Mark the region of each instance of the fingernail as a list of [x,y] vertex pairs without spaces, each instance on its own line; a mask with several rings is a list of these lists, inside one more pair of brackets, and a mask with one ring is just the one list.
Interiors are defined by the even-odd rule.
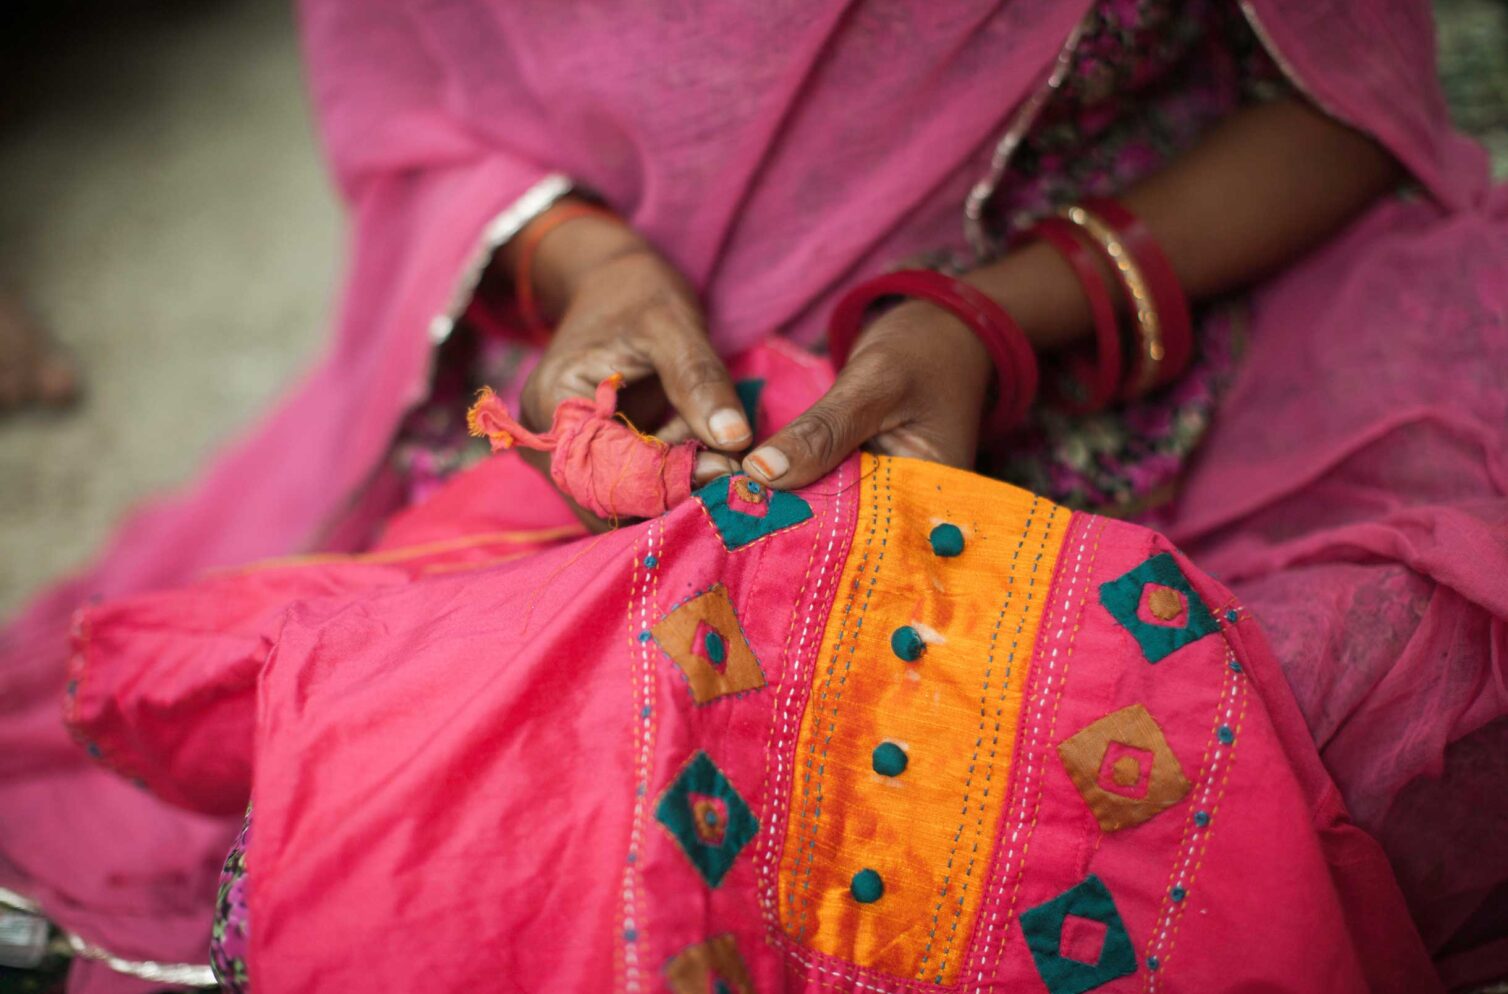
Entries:
[[778,449],[766,446],[759,449],[746,458],[745,462],[757,470],[767,481],[772,482],[776,481],[790,469],[788,458]]
[[713,453],[704,452],[697,454],[693,476],[698,482],[705,483],[717,477],[735,472],[737,468],[733,461],[724,456]]
[[714,412],[708,420],[708,426],[714,439],[719,445],[731,446],[750,437],[750,430],[744,416],[736,410],[725,408]]

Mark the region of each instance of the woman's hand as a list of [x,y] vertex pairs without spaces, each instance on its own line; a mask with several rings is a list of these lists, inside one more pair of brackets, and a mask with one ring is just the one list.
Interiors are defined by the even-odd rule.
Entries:
[[825,475],[862,444],[886,454],[918,458],[966,468],[974,462],[979,426],[993,370],[987,351],[965,324],[948,312],[925,302],[908,301],[885,313],[863,333],[833,387],[811,407],[743,460],[743,469],[758,480],[785,490],[803,486]]
[[[549,231],[538,244],[532,267],[534,287],[541,314],[556,321],[550,343],[522,390],[522,421],[534,431],[548,430],[557,404],[570,396],[592,396],[599,382],[620,372],[629,386],[622,395],[624,413],[638,426],[662,425],[671,413],[670,433],[694,435],[714,451],[699,455],[695,476],[696,484],[734,470],[737,462],[723,454],[744,450],[753,438],[729,374],[709,342],[698,303],[687,281],[641,237],[617,220],[593,215],[574,218]],[[608,525],[578,511],[591,527]],[[516,262],[505,252],[501,263],[509,267]]]

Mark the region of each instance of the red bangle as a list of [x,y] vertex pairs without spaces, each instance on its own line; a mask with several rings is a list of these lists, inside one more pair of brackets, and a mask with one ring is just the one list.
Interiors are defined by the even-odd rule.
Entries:
[[1170,262],[1143,221],[1117,201],[1107,198],[1088,198],[1081,205],[1111,226],[1124,242],[1126,249],[1135,260],[1149,286],[1160,323],[1164,354],[1155,382],[1158,386],[1168,384],[1185,369],[1192,357],[1193,345],[1192,321],[1187,297]]
[[905,270],[885,274],[857,285],[840,299],[831,318],[828,337],[833,365],[839,371],[846,363],[854,344],[863,329],[865,313],[869,305],[879,298],[897,295],[922,299],[944,308],[965,323],[986,348],[997,371],[999,382],[996,401],[985,421],[990,434],[1001,434],[1023,419],[1037,392],[1038,367],[1028,339],[1007,312],[981,291],[957,279],[929,270]]
[[1081,284],[1092,314],[1096,337],[1096,363],[1077,353],[1068,360],[1070,375],[1079,385],[1080,398],[1070,398],[1065,391],[1057,390],[1059,404],[1072,413],[1087,413],[1102,409],[1111,402],[1118,390],[1123,373],[1121,340],[1114,302],[1092,251],[1078,237],[1075,226],[1065,220],[1050,217],[1041,220],[1025,234],[1027,238],[1040,238],[1055,248],[1068,264]]
[[581,217],[594,216],[617,219],[615,214],[603,207],[585,203],[562,203],[554,206],[529,224],[519,233],[514,274],[514,291],[518,310],[530,339],[536,344],[547,344],[552,330],[539,314],[533,283],[533,263],[538,248],[544,237],[562,224]]

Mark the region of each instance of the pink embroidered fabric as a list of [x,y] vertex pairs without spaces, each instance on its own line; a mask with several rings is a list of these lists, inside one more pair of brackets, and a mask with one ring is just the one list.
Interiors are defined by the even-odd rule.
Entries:
[[538,435],[523,427],[491,389],[485,390],[469,412],[468,423],[472,435],[487,438],[494,453],[519,446],[550,453],[550,476],[559,488],[585,509],[603,519],[646,518],[662,514],[689,498],[698,444],[692,440],[672,446],[639,432],[616,414],[616,398],[624,380],[616,375],[600,383],[594,399],[569,398],[556,407],[551,431]]

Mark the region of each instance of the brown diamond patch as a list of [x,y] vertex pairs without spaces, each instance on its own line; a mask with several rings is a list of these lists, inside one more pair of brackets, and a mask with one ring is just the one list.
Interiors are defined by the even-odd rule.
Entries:
[[726,590],[719,584],[677,606],[651,629],[652,636],[686,676],[696,703],[703,704],[724,696],[758,689],[766,685],[763,673],[743,633]]
[[1134,704],[1091,723],[1057,746],[1060,757],[1069,776],[1105,832],[1113,832],[1145,822],[1162,811],[1180,802],[1192,787],[1154,719],[1141,704]]
[[670,960],[665,969],[668,986],[674,994],[706,994],[723,988],[733,994],[755,994],[752,980],[737,950],[733,934],[725,934],[688,948]]

